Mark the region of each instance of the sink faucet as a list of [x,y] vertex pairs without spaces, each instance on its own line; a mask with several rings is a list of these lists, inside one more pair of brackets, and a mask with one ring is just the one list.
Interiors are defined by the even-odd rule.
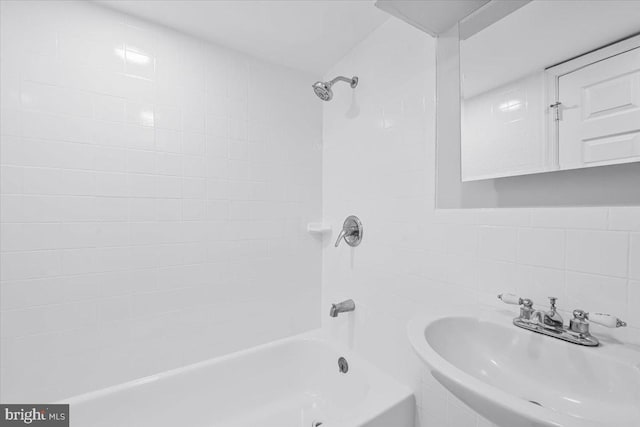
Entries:
[[342,302],[332,304],[330,311],[330,317],[337,317],[341,313],[353,311],[355,310],[355,303],[351,298]]
[[549,329],[561,331],[563,329],[564,321],[561,315],[557,312],[556,305],[557,297],[549,297],[550,303],[550,309],[547,311],[535,310],[531,313],[530,320],[539,324],[544,327]]
[[591,323],[611,328],[627,327],[625,322],[612,315],[599,313],[588,313],[582,310],[574,310],[568,327],[564,326],[563,319],[557,311],[555,305],[557,298],[549,297],[551,304],[549,311],[533,310],[533,302],[529,299],[524,299],[512,294],[499,294],[498,298],[507,304],[520,305],[520,315],[513,319],[513,324],[518,327],[576,344],[593,347],[599,346],[599,340],[590,334],[589,327]]

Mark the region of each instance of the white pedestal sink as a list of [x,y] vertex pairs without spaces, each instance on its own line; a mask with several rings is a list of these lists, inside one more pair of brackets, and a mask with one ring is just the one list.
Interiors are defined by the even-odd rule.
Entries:
[[414,349],[429,368],[432,375],[445,387],[470,407],[492,422],[504,427],[640,427],[640,352],[637,347],[618,344],[604,344],[599,347],[589,348],[565,342],[518,328],[512,325],[510,315],[499,312],[485,312],[480,314],[453,316],[424,316],[413,319],[408,326],[409,338]]

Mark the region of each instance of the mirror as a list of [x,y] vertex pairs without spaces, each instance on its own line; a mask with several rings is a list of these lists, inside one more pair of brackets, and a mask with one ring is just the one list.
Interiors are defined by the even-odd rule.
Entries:
[[640,1],[534,1],[492,2],[460,22],[461,128],[461,181],[471,181],[640,161],[640,25]]

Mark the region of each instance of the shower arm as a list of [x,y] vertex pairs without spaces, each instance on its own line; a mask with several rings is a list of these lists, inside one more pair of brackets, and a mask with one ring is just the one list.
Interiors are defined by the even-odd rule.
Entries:
[[342,76],[338,76],[328,82],[330,87],[338,81],[342,81],[350,84],[351,87],[354,88],[357,86],[358,82],[358,77],[349,78]]

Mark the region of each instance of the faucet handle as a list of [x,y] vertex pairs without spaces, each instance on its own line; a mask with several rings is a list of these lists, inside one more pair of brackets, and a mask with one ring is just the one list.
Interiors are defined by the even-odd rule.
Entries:
[[556,305],[557,297],[555,297],[549,296],[550,306],[551,309],[554,310],[556,309]]
[[608,314],[598,313],[586,313],[588,320],[593,323],[610,328],[614,328],[625,327],[628,325],[623,321],[614,316]]
[[347,244],[352,247],[355,247],[359,245],[362,239],[363,235],[363,229],[362,224],[359,218],[355,216],[351,215],[346,218],[343,224],[342,230],[339,234],[334,246],[338,247],[343,238]]
[[573,315],[574,319],[582,321],[586,320],[588,317],[588,313],[583,310],[579,309],[575,309],[577,310],[573,310]]
[[523,299],[518,296],[514,294],[508,293],[503,294],[499,294],[497,297],[505,303],[513,305],[523,305],[529,308],[533,307],[533,302],[527,298]]
[[348,233],[348,230],[344,229],[342,230],[341,230],[338,236],[334,246],[337,247],[338,247],[342,239],[345,238]]

